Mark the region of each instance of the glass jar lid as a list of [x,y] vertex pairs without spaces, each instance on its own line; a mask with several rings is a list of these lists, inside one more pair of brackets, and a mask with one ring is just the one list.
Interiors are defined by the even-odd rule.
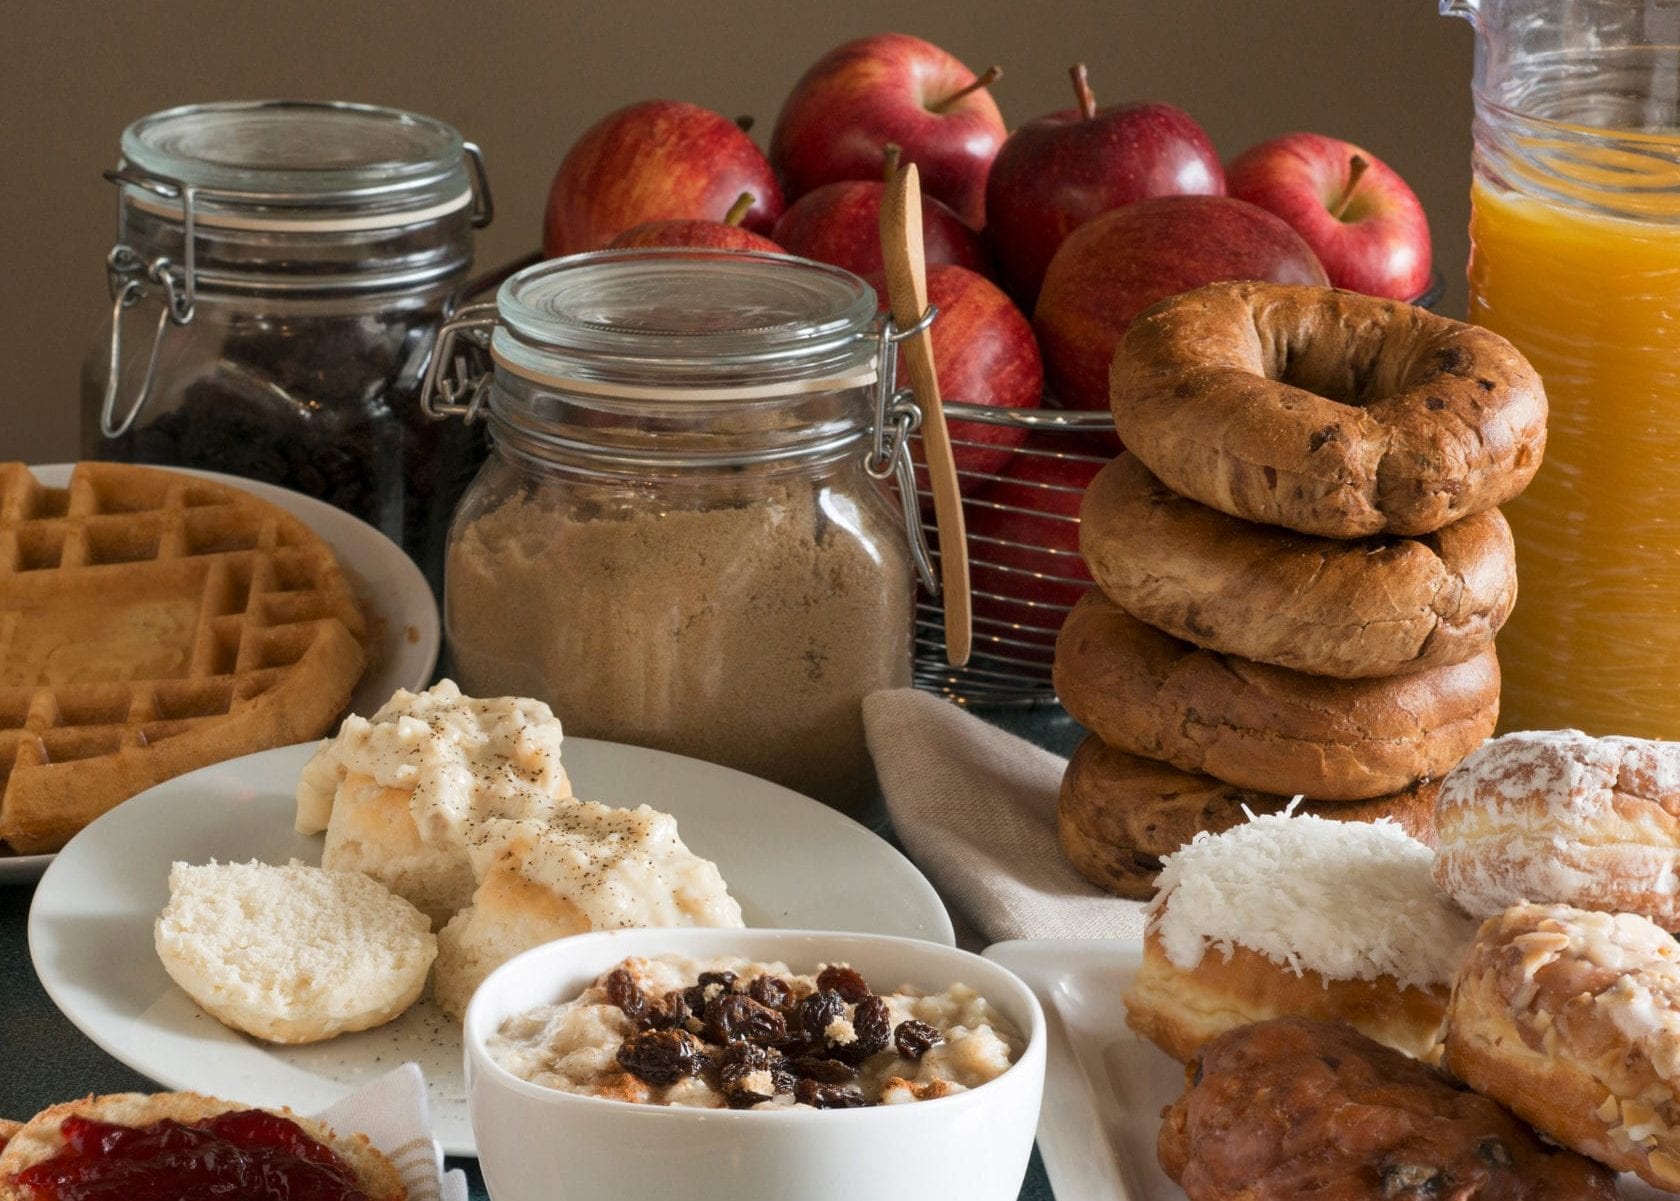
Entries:
[[482,184],[475,151],[451,126],[431,118],[391,108],[338,102],[272,100],[195,104],[157,112],[134,122],[121,135],[122,166],[116,174],[132,205],[163,216],[182,215],[179,187],[193,188],[194,221],[223,228],[337,230],[390,228],[444,216],[471,205]]
[[836,267],[786,255],[711,249],[596,251],[538,264],[506,280],[496,297],[499,321],[491,342],[496,364],[524,378],[573,392],[636,400],[749,400],[864,386],[876,378],[876,292],[861,278]]

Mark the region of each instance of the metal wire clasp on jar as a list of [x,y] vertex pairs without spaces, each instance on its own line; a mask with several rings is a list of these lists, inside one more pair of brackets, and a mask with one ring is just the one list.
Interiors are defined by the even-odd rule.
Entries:
[[[878,323],[875,293],[863,280],[830,266],[780,255],[668,250],[600,252],[542,263],[507,280],[493,305],[465,310],[445,326],[422,394],[428,413],[486,419],[494,449],[453,517],[446,560],[445,609],[452,669],[467,692],[530,695],[550,702],[570,733],[656,747],[740,768],[858,814],[876,795],[860,710],[866,693],[910,684],[916,567],[930,583],[907,442],[920,413],[893,385],[896,330]],[[473,377],[453,354],[459,337],[487,343],[494,369]]]

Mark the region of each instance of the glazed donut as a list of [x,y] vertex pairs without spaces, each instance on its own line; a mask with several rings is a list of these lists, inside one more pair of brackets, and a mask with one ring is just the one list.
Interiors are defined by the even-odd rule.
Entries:
[[1514,548],[1508,524],[1496,509],[1477,514],[1417,539],[1330,540],[1244,521],[1178,496],[1153,477],[1134,455],[1124,453],[1096,476],[1085,496],[1079,528],[1081,550],[1095,580],[1109,598],[1134,616],[1175,636],[1207,648],[1308,673],[1348,679],[1385,676],[1464,661],[1489,647],[1517,597]]
[[1438,1071],[1376,1044],[1345,1026],[1286,1017],[1234,1030],[1209,1044],[1186,1074],[1186,1092],[1166,1111],[1156,1145],[1160,1165],[1193,1201],[1294,1201],[1308,1197],[1339,1201],[1382,1198],[1399,1201],[1611,1201],[1617,1195],[1613,1174],[1583,1158],[1548,1146],[1498,1105],[1462,1088]]
[[1539,377],[1516,350],[1499,335],[1400,303],[1324,288],[1244,282],[1212,284],[1166,300],[1136,318],[1111,366],[1111,401],[1120,438],[1170,489],[1236,517],[1330,537],[1424,534],[1503,503],[1522,491],[1542,462],[1547,406]]
[[1668,930],[1680,930],[1680,744],[1621,737],[1594,738],[1575,730],[1518,732],[1495,739],[1474,751],[1444,779],[1438,801],[1440,847],[1435,866],[1436,882],[1473,916],[1485,918],[1519,902],[1562,903],[1586,909],[1640,914]]
[[[1164,859],[1203,831],[1220,833],[1244,822],[1245,815],[1283,812],[1291,798],[1242,789],[1205,775],[1195,775],[1109,747],[1091,735],[1074,751],[1062,780],[1058,809],[1058,835],[1070,864],[1095,885],[1122,897],[1146,900],[1155,895],[1155,883]],[[1425,782],[1401,793],[1364,802],[1303,804],[1296,811],[1339,821],[1370,821],[1389,816],[1426,845],[1433,845],[1433,815],[1437,782]]]
[[1637,915],[1590,912],[1562,905],[1521,905],[1483,923],[1454,983],[1445,1053],[1446,1067],[1474,1089],[1504,1104],[1552,1140],[1622,1171],[1632,1171],[1657,1188],[1680,1192],[1680,969],[1680,945],[1658,926]]
[[1285,813],[1254,818],[1219,835],[1203,836],[1167,857],[1159,882],[1161,893],[1149,907],[1143,962],[1125,999],[1128,1025],[1178,1059],[1188,1059],[1204,1042],[1238,1025],[1289,1014],[1344,1021],[1384,1044],[1420,1058],[1433,1054],[1441,1038],[1451,981],[1475,926],[1435,888],[1430,875],[1431,852],[1392,822],[1346,823]]
[[1146,625],[1093,589],[1069,612],[1058,639],[1052,678],[1057,694],[1073,718],[1111,746],[1250,789],[1323,801],[1369,799],[1405,790],[1418,780],[1442,775],[1494,731],[1500,678],[1492,647],[1468,661],[1388,679],[1346,681],[1318,677],[1196,648]]

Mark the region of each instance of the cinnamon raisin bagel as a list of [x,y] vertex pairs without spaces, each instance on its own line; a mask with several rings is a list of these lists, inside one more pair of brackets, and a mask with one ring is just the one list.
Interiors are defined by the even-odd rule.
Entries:
[[1540,465],[1545,442],[1546,402],[1539,376],[1510,344],[1497,335],[1405,304],[1331,289],[1246,282],[1207,285],[1165,301],[1136,318],[1111,366],[1111,402],[1121,440],[1172,490],[1237,517],[1330,537],[1424,534],[1503,503],[1522,491]]
[[[1072,866],[1095,885],[1122,897],[1146,900],[1153,896],[1163,859],[1203,832],[1219,834],[1245,821],[1248,816],[1283,812],[1292,798],[1244,789],[1111,748],[1092,735],[1074,751],[1062,780],[1057,824],[1062,848]],[[1397,794],[1361,802],[1302,804],[1295,812],[1341,821],[1370,821],[1389,816],[1424,844],[1433,845],[1433,810],[1439,784],[1429,780]]]
[[1058,640],[1053,675],[1056,691],[1073,717],[1111,746],[1259,791],[1324,800],[1360,800],[1402,791],[1420,779],[1442,775],[1492,733],[1498,713],[1499,671],[1493,647],[1462,663],[1380,680],[1334,680],[1199,649],[1136,620],[1094,588],[1069,613]]
[[1517,597],[1514,546],[1508,525],[1497,509],[1479,513],[1420,538],[1328,539],[1244,521],[1176,495],[1128,452],[1099,472],[1087,492],[1080,518],[1080,547],[1097,583],[1122,609],[1158,628],[1203,647],[1318,675],[1350,679],[1387,676],[1466,660],[1488,648]]

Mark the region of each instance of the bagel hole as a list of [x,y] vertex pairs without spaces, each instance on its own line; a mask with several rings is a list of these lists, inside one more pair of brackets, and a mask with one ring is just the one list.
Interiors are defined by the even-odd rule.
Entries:
[[1262,362],[1267,378],[1349,407],[1362,407],[1402,390],[1408,373],[1413,370],[1410,354],[1397,353],[1395,347],[1385,339],[1366,337],[1366,327],[1360,322],[1331,333],[1317,328],[1294,328],[1287,322],[1280,328],[1269,330],[1257,327]]
[[1351,362],[1339,362],[1332,374],[1323,370],[1324,365],[1293,354],[1286,348],[1283,352],[1283,360],[1272,378],[1277,381],[1351,407],[1361,407],[1380,396],[1373,387],[1374,372],[1362,372]]

